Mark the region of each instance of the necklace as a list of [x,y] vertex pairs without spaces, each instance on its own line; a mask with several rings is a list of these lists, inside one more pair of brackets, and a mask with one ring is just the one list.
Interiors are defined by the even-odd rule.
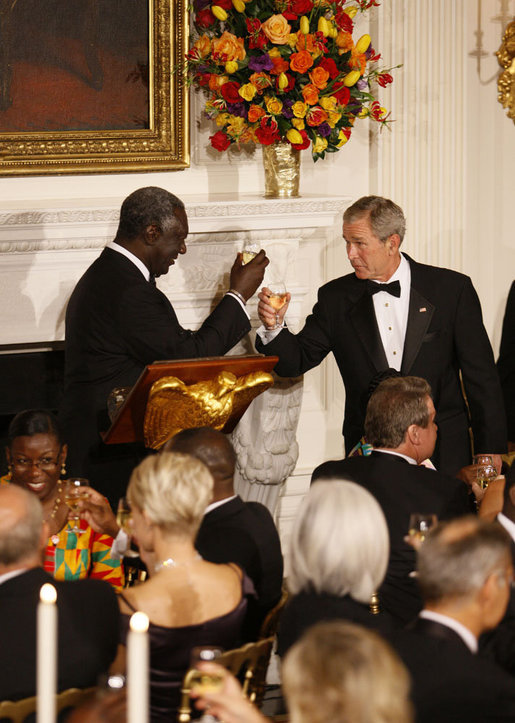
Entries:
[[[62,488],[59,484],[57,492],[57,496],[54,502],[52,510],[49,516],[45,518],[45,522],[50,523],[50,521],[54,520],[56,516],[59,509],[61,502]],[[54,546],[58,544],[59,540],[59,534],[54,534],[49,537],[51,541]]]
[[156,563],[154,567],[154,571],[157,572],[164,568],[170,568],[183,567],[188,566],[203,559],[198,552],[195,557],[185,562],[177,562],[171,557]]

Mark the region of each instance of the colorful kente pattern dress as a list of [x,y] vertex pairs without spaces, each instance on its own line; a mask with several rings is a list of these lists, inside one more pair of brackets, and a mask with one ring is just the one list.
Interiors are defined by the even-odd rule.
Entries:
[[[80,529],[84,531],[78,535],[69,531],[68,524],[59,532],[49,538],[44,558],[44,569],[57,580],[75,580],[86,578],[100,579],[110,583],[115,589],[120,590],[123,586],[123,571],[120,560],[113,559],[110,555],[113,538],[106,534],[97,533],[88,525],[86,521],[81,519],[79,523]],[[0,484],[4,485],[10,483],[9,475],[0,478]]]

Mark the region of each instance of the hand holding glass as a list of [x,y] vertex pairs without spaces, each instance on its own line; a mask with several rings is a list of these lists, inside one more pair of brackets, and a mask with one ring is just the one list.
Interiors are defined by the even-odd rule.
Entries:
[[272,328],[277,328],[280,324],[279,316],[277,312],[285,305],[287,296],[285,284],[281,281],[271,282],[268,285],[270,293],[268,300],[269,305],[275,309],[275,326]]
[[248,263],[260,252],[260,247],[257,243],[245,241],[242,251],[242,261],[243,265]]
[[484,490],[487,488],[490,482],[497,478],[497,471],[493,462],[493,459],[491,455],[474,455],[473,461],[477,468],[476,476],[479,487]]
[[72,523],[67,530],[76,534],[81,534],[82,532],[78,523],[80,519],[79,503],[88,499],[89,495],[88,490],[84,488],[89,487],[89,481],[84,478],[71,478],[65,481],[64,490],[65,495],[64,500],[67,506],[70,508],[69,519]]
[[[191,689],[200,695],[221,690],[223,683],[223,676],[198,670],[192,673],[190,680]],[[201,646],[192,648],[190,659],[190,667],[193,668],[199,663],[204,662],[215,662],[222,654],[222,648],[211,646]]]

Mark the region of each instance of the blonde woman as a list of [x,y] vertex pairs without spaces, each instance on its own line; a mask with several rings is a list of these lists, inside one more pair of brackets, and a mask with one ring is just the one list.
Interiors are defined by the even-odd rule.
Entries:
[[[146,458],[133,472],[128,489],[128,495],[132,510],[133,533],[143,558],[153,571],[149,581],[124,591],[119,597],[122,616],[122,641],[126,638],[130,616],[137,610],[145,612],[150,620],[150,662],[151,718],[153,722],[174,720],[182,678],[189,665],[191,647],[199,645],[216,645],[229,649],[237,644],[246,609],[244,578],[240,569],[232,564],[212,564],[203,560],[194,547],[195,537],[204,512],[212,497],[213,480],[207,468],[198,460],[188,455],[176,453],[165,453]],[[123,652],[113,669],[123,666]]]

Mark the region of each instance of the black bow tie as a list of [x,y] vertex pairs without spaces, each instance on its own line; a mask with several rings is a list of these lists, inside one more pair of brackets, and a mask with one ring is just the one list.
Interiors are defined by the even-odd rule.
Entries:
[[400,282],[397,280],[390,283],[384,284],[377,283],[371,280],[367,280],[367,291],[369,295],[373,295],[381,291],[384,291],[394,296],[399,298],[401,293]]
[[149,281],[150,284],[154,286],[156,286],[156,282],[155,277],[153,274],[150,274]]

